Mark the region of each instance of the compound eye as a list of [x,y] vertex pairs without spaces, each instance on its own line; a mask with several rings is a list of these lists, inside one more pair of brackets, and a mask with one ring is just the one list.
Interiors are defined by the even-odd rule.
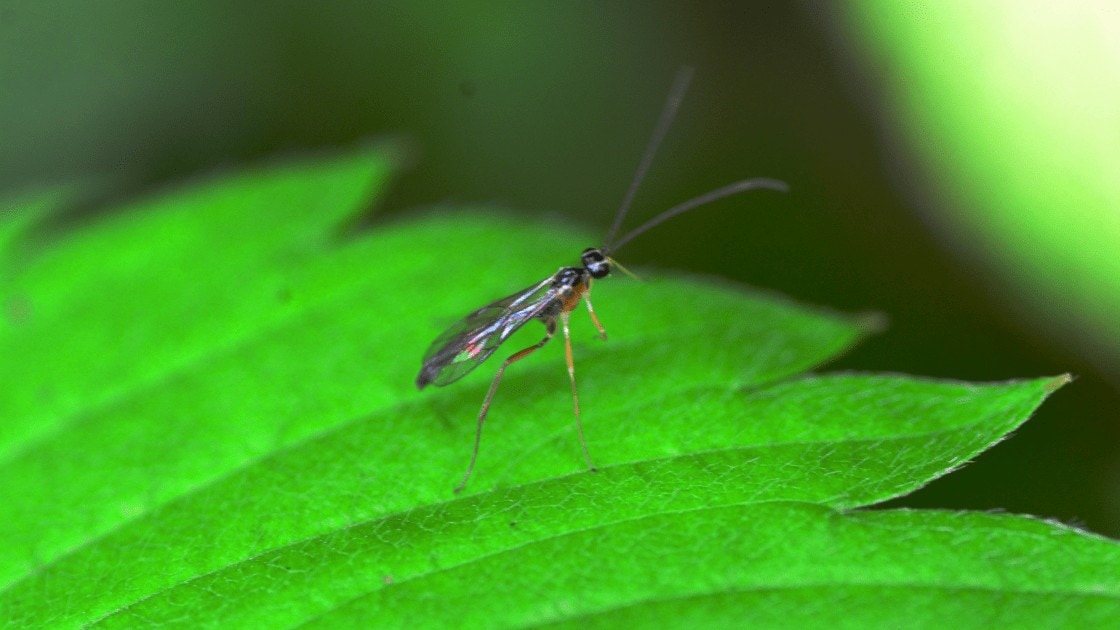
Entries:
[[581,262],[593,278],[598,279],[604,278],[609,275],[611,270],[609,261],[602,251],[597,248],[590,248],[583,251],[581,258]]

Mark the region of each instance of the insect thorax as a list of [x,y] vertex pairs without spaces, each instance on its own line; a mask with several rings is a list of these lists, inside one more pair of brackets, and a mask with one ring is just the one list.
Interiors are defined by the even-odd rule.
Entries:
[[590,274],[587,269],[580,267],[563,267],[554,274],[551,286],[563,293],[579,287],[587,283]]

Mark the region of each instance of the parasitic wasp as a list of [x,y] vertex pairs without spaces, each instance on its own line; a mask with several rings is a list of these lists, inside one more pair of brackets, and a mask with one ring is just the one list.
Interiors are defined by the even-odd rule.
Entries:
[[545,325],[546,334],[540,341],[509,356],[498,368],[479,412],[474,445],[466,473],[454,492],[458,493],[466,486],[476,463],[484,423],[493,398],[506,368],[543,347],[555,335],[558,318],[564,332],[566,362],[571,383],[578,436],[588,468],[592,473],[596,470],[584,439],[569,330],[569,316],[581,300],[586,303],[590,316],[602,339],[606,340],[606,332],[596,316],[590,300],[591,281],[608,277],[614,267],[627,271],[610,256],[633,238],[677,215],[735,194],[756,189],[766,189],[783,192],[789,190],[784,182],[767,178],[755,178],[736,182],[681,203],[663,212],[620,238],[615,237],[639,187],[680,105],[692,76],[691,68],[682,68],[677,75],[656,127],[603,245],[583,250],[579,266],[562,267],[556,273],[540,282],[489,304],[471,313],[436,338],[424,355],[416,385],[421,389],[430,384],[444,386],[459,380],[489,358],[507,338],[531,320],[539,320]]

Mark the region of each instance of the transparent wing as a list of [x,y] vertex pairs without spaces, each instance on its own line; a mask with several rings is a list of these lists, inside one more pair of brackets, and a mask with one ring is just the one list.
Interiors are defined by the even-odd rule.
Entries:
[[436,338],[423,357],[422,367],[416,382],[420,389],[429,384],[444,386],[459,380],[491,356],[504,341],[526,323],[538,315],[555,297],[551,277],[539,283],[483,307],[471,313]]

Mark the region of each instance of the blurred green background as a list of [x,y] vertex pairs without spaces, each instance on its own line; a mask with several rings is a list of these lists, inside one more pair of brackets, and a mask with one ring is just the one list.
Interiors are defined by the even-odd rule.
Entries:
[[[770,176],[786,180],[793,191],[784,196],[759,192],[676,220],[630,244],[620,257],[628,265],[666,267],[722,276],[844,311],[878,310],[890,316],[890,328],[830,369],[901,372],[982,381],[1072,372],[1079,376],[1016,435],[976,462],[896,504],[1026,512],[1120,536],[1120,41],[1117,10],[1109,3],[173,3],[0,0],[0,191],[15,192],[38,183],[96,181],[98,194],[69,217],[78,223],[115,200],[158,191],[167,183],[278,155],[314,153],[394,135],[408,140],[410,163],[378,217],[404,216],[430,205],[485,205],[557,215],[605,230],[630,180],[674,73],[682,63],[696,67],[695,81],[674,127],[638,198],[630,225],[678,201],[745,176]],[[597,243],[573,243],[571,261],[494,261],[494,265],[524,265],[527,282],[574,260],[580,249]],[[417,357],[430,340],[416,339]]]

